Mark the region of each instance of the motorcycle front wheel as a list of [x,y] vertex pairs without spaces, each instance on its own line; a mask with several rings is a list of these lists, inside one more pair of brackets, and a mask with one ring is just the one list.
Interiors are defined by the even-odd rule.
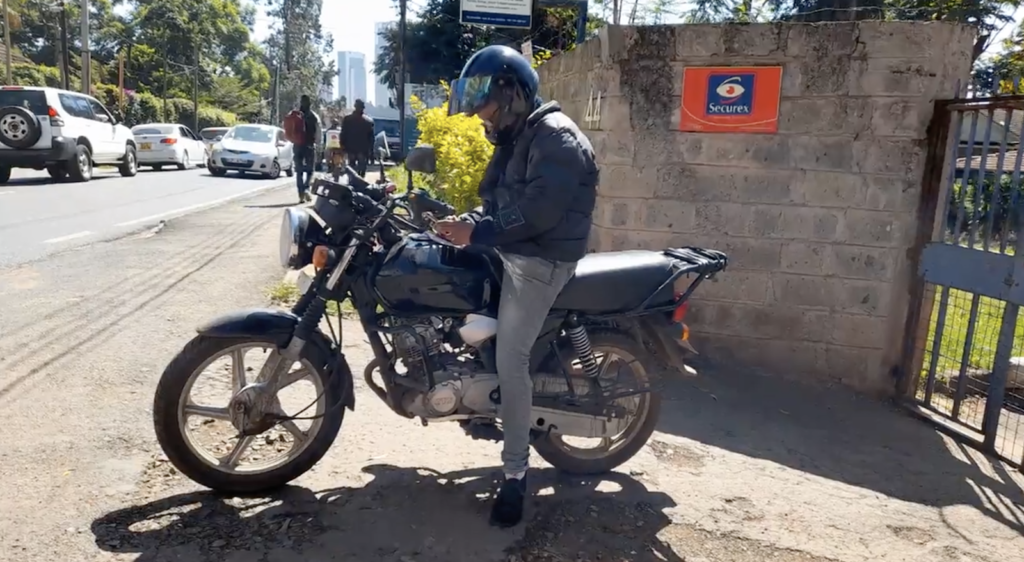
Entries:
[[[584,447],[583,438],[566,437],[553,432],[538,437],[533,444],[534,449],[546,461],[559,470],[574,475],[596,475],[611,471],[635,456],[649,440],[657,425],[661,407],[661,394],[652,390],[644,393],[619,399],[614,402],[629,411],[626,428],[614,436],[600,439],[596,447]],[[599,367],[598,379],[604,385],[616,384],[618,378],[633,377],[632,383],[650,388],[652,373],[657,372],[657,365],[644,346],[627,334],[610,331],[594,331],[588,335]],[[589,387],[575,354],[571,352],[571,346],[560,346],[565,368],[573,382],[573,389],[584,397]],[[547,392],[568,390],[555,357],[550,357],[541,372],[549,373],[543,382],[535,381],[535,391]],[[546,388],[537,389],[538,383]]]
[[[224,493],[259,493],[279,488],[308,471],[324,456],[337,436],[343,420],[344,407],[336,407],[344,396],[339,380],[350,373],[338,373],[341,377],[331,378],[331,361],[327,352],[314,345],[306,345],[298,362],[289,371],[296,373],[301,369],[306,375],[290,377],[297,383],[281,390],[286,391],[302,382],[310,382],[313,388],[310,396],[301,398],[295,408],[286,407],[280,393],[274,400],[281,413],[307,420],[286,420],[257,436],[241,436],[231,423],[227,402],[221,396],[229,398],[255,379],[260,367],[245,365],[246,352],[258,349],[267,352],[276,348],[271,338],[213,338],[200,335],[190,341],[168,365],[160,379],[154,399],[153,418],[157,440],[170,463],[185,476],[203,486]],[[211,369],[231,372],[230,392],[219,394],[219,403],[199,403],[191,396],[202,373]],[[193,430],[206,428],[215,437],[205,439],[193,434]],[[217,389],[224,390],[222,385],[213,385],[207,396]],[[230,358],[230,367],[218,360]],[[206,450],[206,443],[213,443],[213,450]],[[339,369],[348,370],[348,366],[343,361]]]

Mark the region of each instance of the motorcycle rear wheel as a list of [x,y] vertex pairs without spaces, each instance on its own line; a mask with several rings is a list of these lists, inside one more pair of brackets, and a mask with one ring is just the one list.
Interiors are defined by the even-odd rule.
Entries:
[[[610,445],[607,451],[577,448],[565,442],[562,436],[552,433],[538,437],[533,444],[534,449],[546,461],[563,472],[574,475],[597,475],[611,471],[629,460],[639,452],[651,437],[659,421],[661,405],[661,394],[652,390],[637,397],[636,415],[619,435],[608,440]],[[648,353],[645,347],[627,334],[604,330],[590,333],[589,338],[595,354],[605,353],[615,356],[631,365],[631,369],[639,384],[650,385],[652,373],[658,372],[656,360]],[[568,369],[576,359],[577,355],[564,345],[561,353]],[[544,372],[559,373],[556,359],[552,357],[545,361]],[[583,380],[578,368],[570,371],[574,382],[574,387],[583,386],[575,384],[577,380]],[[619,401],[627,401],[634,397],[627,397]]]
[[185,421],[183,394],[188,392],[198,373],[211,363],[233,349],[244,346],[276,348],[270,338],[213,338],[200,335],[191,340],[168,365],[160,379],[154,399],[153,412],[154,427],[158,442],[171,464],[184,475],[198,484],[219,492],[245,494],[265,492],[279,488],[310,470],[328,451],[340,430],[344,414],[344,407],[334,407],[343,397],[342,385],[338,381],[346,375],[351,376],[345,362],[339,368],[345,372],[335,379],[330,376],[331,361],[326,351],[314,345],[306,345],[300,357],[301,364],[310,371],[316,385],[323,393],[316,406],[305,412],[301,416],[324,415],[312,423],[318,428],[294,457],[289,457],[286,463],[264,471],[239,472],[215,466],[192,446],[183,428]]

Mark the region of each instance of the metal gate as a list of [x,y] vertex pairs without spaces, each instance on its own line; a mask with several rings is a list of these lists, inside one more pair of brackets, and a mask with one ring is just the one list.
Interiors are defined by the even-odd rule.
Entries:
[[919,219],[924,226],[919,233],[917,262],[919,276],[912,292],[901,386],[910,408],[972,444],[1019,467],[1024,466],[1024,322],[1019,313],[1024,301],[1024,186],[1022,180],[1024,121],[1024,96],[1001,96],[985,98],[961,98],[937,102],[933,121],[929,129],[929,146]]

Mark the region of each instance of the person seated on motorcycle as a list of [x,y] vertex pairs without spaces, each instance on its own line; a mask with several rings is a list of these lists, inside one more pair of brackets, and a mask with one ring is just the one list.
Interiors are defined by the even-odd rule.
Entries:
[[596,198],[599,173],[591,143],[571,118],[562,113],[558,102],[543,102],[539,96],[539,76],[519,51],[503,46],[489,46],[472,55],[451,90],[448,113],[476,115],[483,121],[487,138],[496,148],[478,190],[484,205],[461,220],[437,221],[435,231],[454,244],[494,247],[505,265],[499,306],[496,359],[501,395],[499,410],[504,436],[502,460],[505,479],[492,506],[491,524],[507,527],[520,523],[526,490],[533,387],[529,371],[530,352],[553,303],[586,252]]

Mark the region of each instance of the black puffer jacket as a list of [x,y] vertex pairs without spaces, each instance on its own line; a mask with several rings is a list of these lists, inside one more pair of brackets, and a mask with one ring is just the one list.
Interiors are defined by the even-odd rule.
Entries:
[[485,205],[468,216],[476,223],[470,243],[494,247],[510,253],[565,262],[576,262],[585,255],[594,211],[599,173],[593,149],[588,139],[573,121],[562,112],[557,102],[549,102],[536,110],[529,118],[525,129],[514,145],[499,147],[494,153],[478,192]]

